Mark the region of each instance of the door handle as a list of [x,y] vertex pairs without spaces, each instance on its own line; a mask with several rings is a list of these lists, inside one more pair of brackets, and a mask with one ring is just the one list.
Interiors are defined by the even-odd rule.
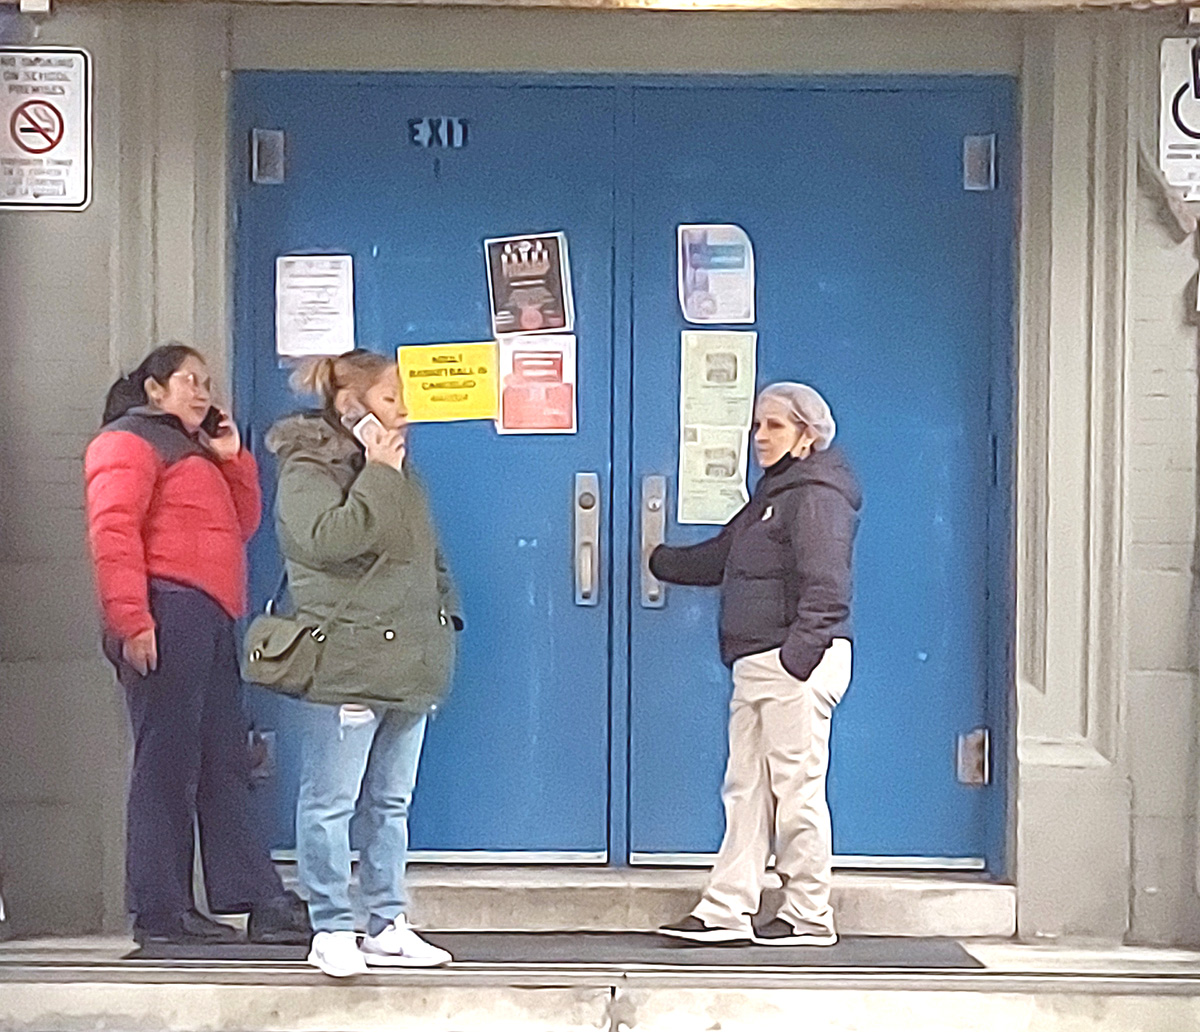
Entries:
[[574,562],[575,604],[582,606],[597,606],[599,601],[599,565],[600,503],[599,476],[595,473],[577,473],[575,477],[574,494]]
[[644,608],[662,608],[665,604],[666,589],[664,584],[651,573],[649,563],[650,556],[654,549],[664,541],[666,502],[666,477],[655,475],[643,477],[641,496],[641,603]]

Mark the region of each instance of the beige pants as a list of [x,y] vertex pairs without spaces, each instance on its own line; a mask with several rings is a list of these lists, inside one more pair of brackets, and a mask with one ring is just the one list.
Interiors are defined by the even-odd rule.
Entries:
[[733,666],[734,687],[729,726],[729,758],[723,790],[726,824],[724,838],[700,903],[692,913],[708,925],[746,930],[759,908],[768,859],[774,847],[775,868],[783,883],[783,903],[778,915],[798,930],[835,931],[829,899],[831,878],[831,822],[826,796],[831,716],[850,682],[852,651],[849,640],[835,639],[810,677],[802,682],[783,670],[778,649],[740,659]]

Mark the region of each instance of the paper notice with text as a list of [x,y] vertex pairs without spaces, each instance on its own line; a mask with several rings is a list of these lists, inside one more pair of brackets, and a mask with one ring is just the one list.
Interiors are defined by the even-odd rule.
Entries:
[[343,354],[355,348],[353,261],[351,255],[284,255],[276,259],[276,352],[281,357],[331,356]]
[[682,524],[725,524],[748,500],[747,482],[749,432],[753,417],[757,335],[755,331],[684,331],[681,340],[680,437],[677,521]]

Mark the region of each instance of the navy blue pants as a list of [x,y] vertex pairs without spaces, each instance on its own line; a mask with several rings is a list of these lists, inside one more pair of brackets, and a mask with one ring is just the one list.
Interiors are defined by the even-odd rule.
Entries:
[[110,657],[118,660],[118,676],[124,688],[134,736],[134,755],[127,814],[127,897],[138,928],[167,928],[193,905],[194,822],[198,823],[203,870],[210,909],[216,913],[239,913],[284,893],[266,849],[250,821],[248,725],[243,711],[234,622],[214,600],[201,591],[151,582],[150,606],[157,626],[158,669],[144,678],[113,654],[120,646],[109,644]]

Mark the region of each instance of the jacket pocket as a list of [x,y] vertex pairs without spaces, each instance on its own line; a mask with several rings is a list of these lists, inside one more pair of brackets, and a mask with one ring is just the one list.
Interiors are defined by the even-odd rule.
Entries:
[[398,622],[395,626],[339,623],[329,628],[308,698],[313,701],[332,703],[348,700],[373,700],[422,712],[440,700],[448,688],[455,658],[452,628],[433,613],[426,619]]

